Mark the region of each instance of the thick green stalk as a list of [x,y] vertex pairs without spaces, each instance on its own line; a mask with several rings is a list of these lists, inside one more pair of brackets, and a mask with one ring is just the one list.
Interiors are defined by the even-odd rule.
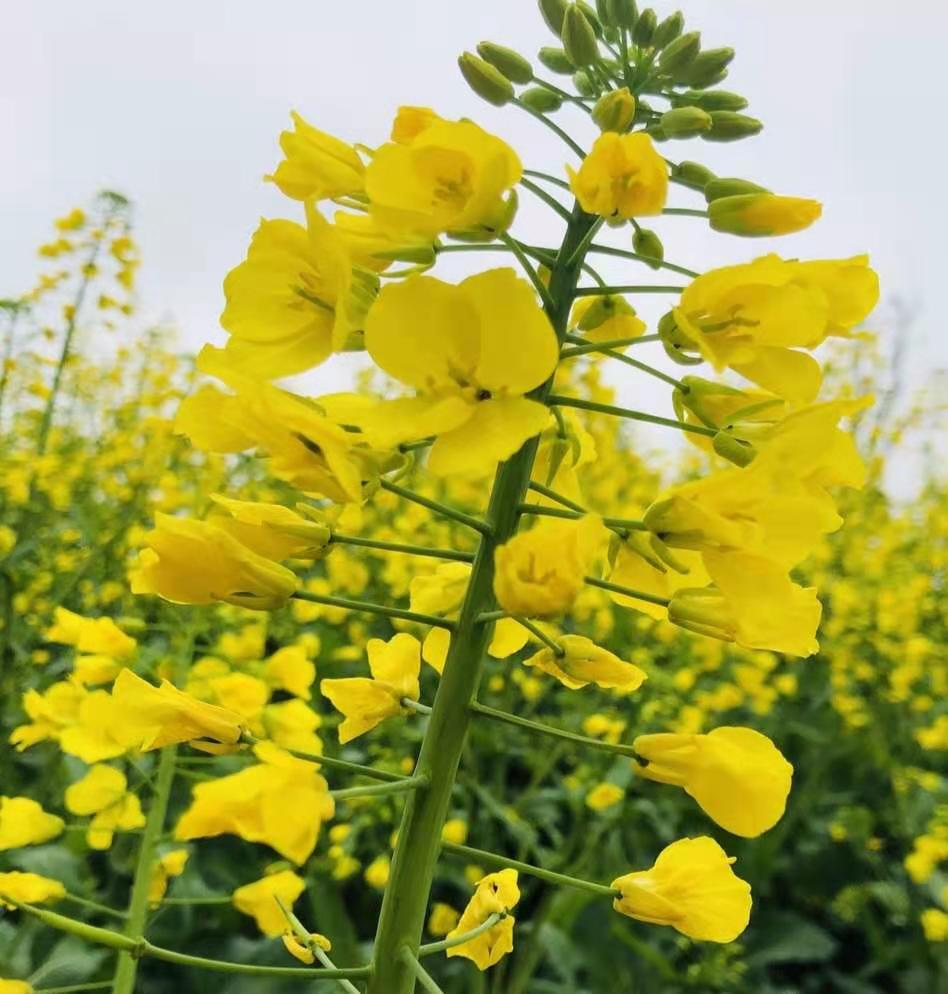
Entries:
[[[143,937],[148,909],[148,892],[159,839],[163,831],[175,769],[176,746],[168,746],[161,751],[151,803],[138,855],[124,935],[136,941]],[[126,951],[121,951],[118,956],[116,972],[114,977],[113,994],[132,994],[135,984],[138,959]]]
[[[516,532],[520,503],[527,490],[538,442],[535,437],[498,468],[486,513],[488,527],[483,531],[426,732],[414,772],[429,779],[428,787],[411,793],[406,802],[376,936],[372,975],[366,994],[413,994],[418,977],[412,966],[419,949],[432,880],[440,848],[442,830],[467,734],[491,627],[480,616],[496,607],[493,592],[494,550]],[[582,260],[571,258],[594,220],[575,206],[551,276],[547,314],[562,340]],[[544,401],[552,387],[552,378],[532,395]]]

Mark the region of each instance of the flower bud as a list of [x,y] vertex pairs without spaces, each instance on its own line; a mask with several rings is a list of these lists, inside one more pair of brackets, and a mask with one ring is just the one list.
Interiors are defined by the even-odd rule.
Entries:
[[660,120],[662,130],[668,138],[690,138],[708,131],[712,125],[711,115],[697,107],[682,107],[670,110],[664,113]]
[[492,241],[499,235],[507,231],[513,222],[517,211],[519,202],[516,190],[512,189],[505,199],[500,199],[493,211],[487,214],[475,225],[468,228],[451,230],[447,234],[453,239],[466,242],[477,243],[484,243]]
[[692,31],[675,38],[664,50],[659,58],[659,67],[662,72],[667,73],[675,77],[689,65],[700,52],[700,32]]
[[722,142],[735,141],[758,134],[763,128],[762,122],[754,118],[739,113],[727,111],[711,111],[712,125],[710,130],[702,136],[707,140]]
[[597,96],[599,91],[597,86],[586,72],[579,70],[574,73],[572,78],[574,86],[577,91],[581,96],[590,97]]
[[539,60],[546,68],[555,73],[565,75],[570,75],[574,72],[574,68],[563,49],[552,47],[544,47],[539,50],[538,55]]
[[719,198],[709,204],[709,218],[711,226],[714,230],[750,237],[788,234],[807,228],[821,216],[822,208],[820,202],[810,199],[780,196],[765,192],[760,192]]
[[723,79],[726,74],[726,68],[732,60],[735,54],[733,48],[719,48],[703,51],[693,60],[688,69],[679,76],[679,81],[701,89],[706,88]]
[[635,118],[636,108],[636,101],[626,86],[608,93],[599,99],[592,109],[591,113],[593,120],[603,132],[609,131],[621,133],[626,132]]
[[677,326],[673,311],[669,311],[659,321],[657,330],[666,353],[670,359],[680,365],[697,365],[703,363],[703,358],[690,355],[685,350],[692,350],[694,346],[680,331]]
[[653,123],[645,128],[645,132],[657,142],[661,142],[667,140],[668,137],[663,130],[660,123]]
[[704,192],[708,204],[717,199],[755,193],[770,193],[766,189],[750,181],[732,177],[712,179],[705,187]]
[[609,11],[609,20],[611,24],[628,29],[633,29],[639,17],[636,0],[607,0],[607,7]]
[[598,18],[604,28],[615,27],[616,25],[613,16],[612,6],[609,0],[596,0],[596,10]]
[[676,181],[693,189],[703,191],[706,184],[715,178],[715,174],[709,169],[700,163],[685,160],[681,162],[672,172],[672,176]]
[[635,24],[633,31],[633,39],[636,44],[642,46],[650,46],[657,26],[657,17],[655,11],[650,8],[646,8],[639,16]]
[[746,442],[738,439],[726,431],[718,431],[711,440],[715,452],[730,462],[740,467],[748,466],[754,459],[756,455],[756,451],[753,446]]
[[679,37],[682,33],[684,25],[684,17],[681,11],[677,11],[664,19],[657,27],[653,39],[653,44],[656,49],[662,49]]
[[549,29],[559,37],[562,32],[567,9],[569,5],[568,0],[538,0],[538,5],[542,16]]
[[699,90],[691,89],[679,94],[675,94],[672,99],[673,106],[698,106],[707,111],[723,110],[736,111],[742,110],[747,107],[748,102],[745,98],[735,93],[722,90]]
[[510,81],[492,65],[474,54],[466,52],[458,60],[458,65],[467,83],[476,94],[493,105],[502,106],[514,98],[514,90]]
[[633,249],[636,254],[644,258],[648,265],[655,270],[660,269],[664,254],[663,244],[657,234],[652,230],[639,227],[635,232],[633,238]]
[[594,64],[599,60],[600,55],[595,33],[589,21],[581,9],[574,3],[568,6],[563,23],[562,40],[567,56],[574,66],[579,67]]
[[549,113],[558,110],[562,105],[562,98],[552,91],[540,86],[529,88],[521,93],[519,99],[522,104],[539,113]]
[[482,58],[496,69],[512,83],[524,84],[533,80],[533,70],[528,60],[512,49],[485,40],[477,45],[477,52]]
[[580,9],[590,24],[597,38],[602,38],[603,34],[603,26],[597,13],[596,9],[584,0],[576,0],[576,4]]

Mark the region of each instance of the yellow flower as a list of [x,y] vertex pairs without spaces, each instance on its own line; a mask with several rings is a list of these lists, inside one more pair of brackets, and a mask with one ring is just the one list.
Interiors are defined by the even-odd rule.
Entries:
[[318,765],[291,756],[271,743],[263,742],[253,748],[259,763],[238,773],[194,785],[192,805],[184,812],[175,829],[175,839],[187,840],[234,834],[248,841],[264,843],[298,865],[304,863],[314,849],[322,823],[334,815],[335,805],[325,780],[318,772]]
[[401,127],[396,120],[397,139],[377,149],[366,171],[365,181],[371,215],[389,228],[434,236],[443,232],[457,233],[477,229],[485,238],[508,223],[511,205],[503,196],[518,183],[522,174],[522,165],[515,152],[506,143],[469,121],[448,121],[437,117],[414,115],[414,123],[408,127],[404,113],[400,111]]
[[63,832],[64,823],[62,819],[43,810],[40,804],[26,797],[10,797],[2,796],[0,800],[0,851],[31,845],[41,844],[59,836]]
[[282,647],[271,655],[264,664],[263,676],[267,683],[276,688],[285,690],[296,697],[306,700],[311,700],[310,688],[316,677],[316,666],[308,659],[304,648],[298,645]]
[[174,603],[205,604],[221,601],[257,610],[271,610],[283,605],[299,586],[299,580],[291,570],[252,551],[224,530],[209,522],[175,517],[156,513],[156,528],[145,536],[146,547],[140,551],[136,566],[129,573],[133,594],[156,594]]
[[406,712],[401,703],[405,697],[416,701],[420,694],[419,674],[421,665],[420,644],[414,636],[401,632],[386,642],[380,639],[371,639],[365,644],[372,678],[323,679],[320,684],[320,691],[346,719],[338,727],[339,741],[344,744],[372,729],[389,717]]
[[260,720],[268,738],[281,748],[319,755],[322,751],[322,743],[316,732],[322,721],[321,717],[301,700],[294,699],[269,705],[263,710]]
[[449,940],[472,930],[483,924],[493,913],[506,915],[498,923],[477,937],[447,950],[447,957],[461,956],[472,960],[482,972],[495,964],[513,949],[513,932],[515,920],[509,913],[521,898],[517,883],[518,875],[516,870],[505,869],[484,877],[477,882],[475,893],[468,904],[457,925],[447,936]]
[[665,733],[638,736],[632,744],[641,761],[635,766],[640,775],[658,782],[682,787],[715,822],[732,833],[746,837],[756,837],[771,828],[783,815],[790,790],[793,768],[768,737],[750,728],[723,726],[704,734],[681,734]]
[[84,777],[67,788],[65,794],[65,806],[71,813],[83,816],[94,815],[87,833],[87,841],[91,849],[105,850],[111,847],[115,831],[121,830],[126,831],[144,827],[145,821],[138,797],[127,790],[127,779],[121,771],[104,764],[96,764],[91,767]]
[[291,870],[283,870],[268,875],[254,882],[240,887],[233,892],[232,899],[236,909],[254,918],[258,927],[263,934],[269,937],[275,937],[282,934],[286,927],[286,919],[278,903],[277,898],[289,909],[304,891],[305,885],[304,880]]
[[597,785],[586,795],[585,802],[590,809],[598,812],[609,808],[622,801],[626,792],[620,787],[614,784],[605,782]]
[[281,132],[280,145],[285,157],[278,165],[274,173],[265,178],[275,183],[286,196],[299,201],[319,200],[357,194],[363,192],[365,167],[356,150],[344,142],[310,125],[295,110],[291,115],[295,130]]
[[605,537],[605,530],[599,516],[588,514],[579,519],[544,521],[497,548],[495,554],[494,592],[501,607],[510,614],[544,618],[556,617],[568,611],[583,587],[585,576],[595,558]]
[[458,818],[454,818],[446,821],[442,828],[441,837],[443,841],[461,845],[465,844],[468,834],[468,823],[464,819]]
[[65,753],[76,756],[89,764],[117,757],[124,754],[129,748],[128,742],[121,738],[123,731],[120,714],[111,695],[106,690],[98,690],[86,694],[79,703],[76,719],[60,732],[58,738],[60,747]]
[[54,613],[55,624],[46,631],[47,640],[74,646],[82,653],[107,656],[116,659],[126,659],[135,652],[137,645],[136,640],[122,632],[110,617],[86,618],[58,606]]
[[[601,342],[629,338],[636,338],[642,335],[646,329],[646,324],[638,317],[634,308],[621,296],[610,294],[595,296],[591,295],[579,298],[573,306],[570,317],[570,327],[583,333],[584,337],[591,342]],[[617,351],[624,351],[628,346],[617,346]],[[590,357],[595,357],[596,353],[589,353]]]
[[528,659],[524,660],[524,665],[537,668],[553,676],[569,689],[578,689],[593,683],[602,688],[608,688],[629,692],[638,689],[647,678],[647,674],[637,666],[622,659],[583,636],[573,635],[563,635],[556,639],[562,651],[561,655],[556,654],[552,648],[545,647]]
[[778,236],[803,230],[815,222],[822,215],[822,205],[816,200],[763,193],[751,193],[717,198],[708,205],[709,223],[714,230],[745,236]]
[[[0,525],[0,558],[5,556],[15,547],[17,540],[17,536],[13,529],[6,525]],[[9,983],[16,983],[14,980]]]
[[732,859],[709,837],[680,839],[665,848],[649,870],[630,873],[614,880],[611,886],[621,892],[614,902],[614,908],[621,913],[645,922],[670,926],[693,939],[726,943],[735,940],[748,925],[751,907],[750,886],[734,874],[731,868]]
[[460,917],[458,911],[449,905],[436,901],[432,907],[427,926],[429,932],[433,935],[441,937],[446,935],[456,928]]
[[[675,550],[675,559],[680,569],[673,569],[659,559],[647,545],[643,545],[640,536],[634,535],[618,544],[613,565],[608,578],[613,583],[669,600],[680,589],[701,587],[710,581],[700,554],[695,552]],[[667,618],[667,607],[610,591],[609,596],[616,604],[638,611],[656,619]]]
[[364,879],[370,886],[377,890],[384,890],[388,882],[390,875],[390,860],[388,856],[380,855],[373,860],[365,869],[363,875]]
[[285,948],[293,957],[307,965],[313,964],[316,958],[311,948],[313,944],[327,953],[332,947],[329,939],[318,933],[310,933],[308,937],[308,945],[304,945],[291,929],[287,928],[283,932],[281,937]]
[[0,978],[0,994],[33,994],[34,989],[27,981],[12,979],[4,979]]
[[205,739],[224,744],[234,744],[239,740],[242,730],[242,718],[233,711],[200,701],[176,688],[169,681],[163,681],[157,688],[125,668],[118,676],[112,690],[112,698],[122,723],[120,733],[128,743],[143,751],[148,751],[172,744]]
[[250,550],[269,560],[283,560],[289,558],[320,559],[328,552],[331,530],[327,524],[306,518],[282,505],[230,499],[217,494],[210,494],[217,512],[208,519],[211,524],[225,531]]
[[660,214],[666,202],[668,185],[668,166],[655,149],[651,137],[641,132],[620,135],[610,131],[598,136],[577,172],[567,166],[571,189],[585,212],[606,217],[618,216],[625,219]]
[[931,907],[924,910],[920,916],[920,920],[926,940],[933,943],[948,941],[948,913],[938,908]]
[[189,852],[185,849],[176,849],[162,855],[153,863],[151,876],[149,881],[148,902],[151,907],[158,906],[165,895],[170,878],[182,875],[189,857]]
[[65,897],[66,891],[62,884],[58,881],[29,872],[12,871],[0,873],[0,908],[14,906],[4,901],[4,897],[15,902],[29,904],[38,904],[55,901]]

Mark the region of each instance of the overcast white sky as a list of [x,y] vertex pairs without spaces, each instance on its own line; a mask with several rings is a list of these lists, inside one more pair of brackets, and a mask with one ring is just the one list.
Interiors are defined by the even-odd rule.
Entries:
[[[0,296],[18,296],[36,279],[35,247],[48,237],[52,218],[107,186],[122,191],[136,203],[136,226],[144,257],[140,291],[145,315],[176,320],[183,344],[194,347],[218,335],[222,277],[241,257],[260,216],[298,216],[298,207],[261,179],[278,161],[277,137],[293,107],[324,130],[371,145],[385,140],[394,110],[401,103],[428,104],[446,116],[470,115],[514,144],[527,165],[558,173],[570,154],[537,124],[514,108],[490,108],[468,92],[455,67],[456,54],[484,38],[508,43],[529,55],[552,41],[531,0],[267,0],[138,0],[0,0],[5,39],[0,66]],[[870,251],[886,293],[919,306],[910,378],[916,383],[948,358],[948,340],[939,315],[948,265],[943,184],[946,145],[941,117],[948,4],[939,0],[678,0],[691,28],[702,30],[705,46],[733,45],[738,53],[726,86],[745,94],[766,126],[759,138],[735,144],[668,143],[669,157],[700,158],[722,175],[742,175],[780,192],[817,197],[826,205],[822,221],[806,232],[783,240],[746,240],[714,234],[693,219],[669,218],[658,224],[669,259],[697,269],[751,258],[768,250],[816,258]],[[625,377],[622,398],[665,409],[668,395]],[[523,212],[521,232],[538,241],[556,230],[532,209]],[[624,282],[652,282],[650,269],[603,269]],[[575,136],[588,145],[588,123],[565,116]],[[690,191],[674,188],[671,204],[697,205]],[[319,374],[317,388],[339,384],[333,367]],[[658,305],[653,299],[641,308],[648,318]]]

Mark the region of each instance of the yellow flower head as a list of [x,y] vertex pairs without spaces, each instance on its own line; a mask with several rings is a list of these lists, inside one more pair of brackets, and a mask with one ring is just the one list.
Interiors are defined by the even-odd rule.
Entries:
[[64,823],[62,819],[43,810],[40,804],[26,797],[5,797],[0,797],[0,851],[31,845],[41,844],[59,836],[63,832]]
[[286,196],[299,201],[319,200],[357,194],[363,192],[365,167],[356,150],[344,142],[310,125],[295,110],[291,115],[295,130],[281,132],[280,145],[285,157],[278,165],[274,173],[265,178],[275,183]]
[[461,956],[472,960],[481,971],[495,965],[513,949],[513,932],[515,920],[509,913],[519,901],[520,893],[517,883],[518,877],[517,870],[505,869],[484,877],[478,881],[476,890],[455,928],[447,936],[448,940],[481,926],[492,914],[501,914],[505,916],[495,925],[477,937],[447,950],[447,957]]
[[267,559],[282,560],[289,558],[320,559],[327,553],[332,530],[327,524],[307,518],[281,505],[232,499],[216,494],[210,494],[217,511],[208,520],[216,527],[227,532],[243,545]]
[[621,135],[613,132],[606,132],[598,137],[577,172],[567,166],[572,191],[586,212],[608,218],[616,216],[626,219],[643,216],[660,214],[666,203],[668,184],[668,167],[656,150],[651,137],[641,132]]
[[91,849],[104,850],[111,846],[115,832],[144,828],[145,820],[138,797],[127,790],[126,776],[119,770],[104,764],[96,764],[90,768],[84,777],[67,788],[65,794],[65,806],[70,812],[82,816],[94,816],[87,832],[87,841]]
[[420,693],[421,646],[415,637],[405,633],[398,633],[386,642],[380,639],[369,639],[366,647],[372,678],[355,678],[323,679],[320,684],[320,691],[346,719],[338,727],[339,740],[343,744],[371,730],[387,718],[405,712],[401,702],[405,697],[416,701]]
[[732,833],[746,837],[756,837],[774,826],[784,812],[794,769],[768,737],[750,728],[722,726],[704,734],[682,734],[666,733],[637,736],[632,745],[642,762],[636,767],[639,774],[652,780],[682,787],[714,821]]
[[54,617],[54,625],[47,630],[46,635],[47,640],[74,646],[82,653],[107,656],[119,660],[126,659],[135,652],[137,645],[136,640],[122,632],[111,618],[106,617],[94,618],[85,618],[62,607],[56,607]]
[[714,840],[708,837],[680,839],[665,848],[649,870],[630,873],[614,880],[611,886],[621,892],[614,902],[614,908],[621,913],[644,922],[670,926],[693,939],[726,943],[735,940],[747,926],[752,905],[750,886],[734,874],[731,865],[732,861]]
[[579,519],[545,521],[498,547],[495,553],[494,591],[500,606],[510,614],[544,618],[556,617],[568,611],[583,587],[584,579],[605,538],[605,530],[599,517],[589,514]]
[[293,930],[288,928],[283,931],[281,938],[285,948],[293,957],[307,965],[313,964],[316,958],[312,950],[313,944],[327,953],[332,947],[329,939],[318,933],[310,933],[307,938],[307,945],[303,944]]
[[236,909],[254,918],[259,929],[268,937],[280,936],[286,928],[286,918],[277,902],[277,898],[289,909],[304,891],[305,885],[304,880],[291,870],[284,870],[268,875],[259,880],[236,889],[231,896]]
[[742,236],[777,236],[796,232],[807,228],[821,217],[822,205],[816,200],[776,195],[769,193],[749,193],[714,199],[708,206],[709,222],[713,229]]
[[526,666],[535,667],[553,676],[569,689],[578,689],[593,683],[600,687],[628,691],[637,690],[648,677],[643,670],[631,663],[622,661],[618,656],[598,646],[591,640],[583,636],[573,635],[563,635],[556,639],[563,653],[556,654],[552,648],[545,647],[524,662]]
[[0,873],[0,908],[15,906],[8,901],[29,904],[39,904],[56,901],[64,897],[66,893],[64,886],[58,881],[29,872],[12,871]]

